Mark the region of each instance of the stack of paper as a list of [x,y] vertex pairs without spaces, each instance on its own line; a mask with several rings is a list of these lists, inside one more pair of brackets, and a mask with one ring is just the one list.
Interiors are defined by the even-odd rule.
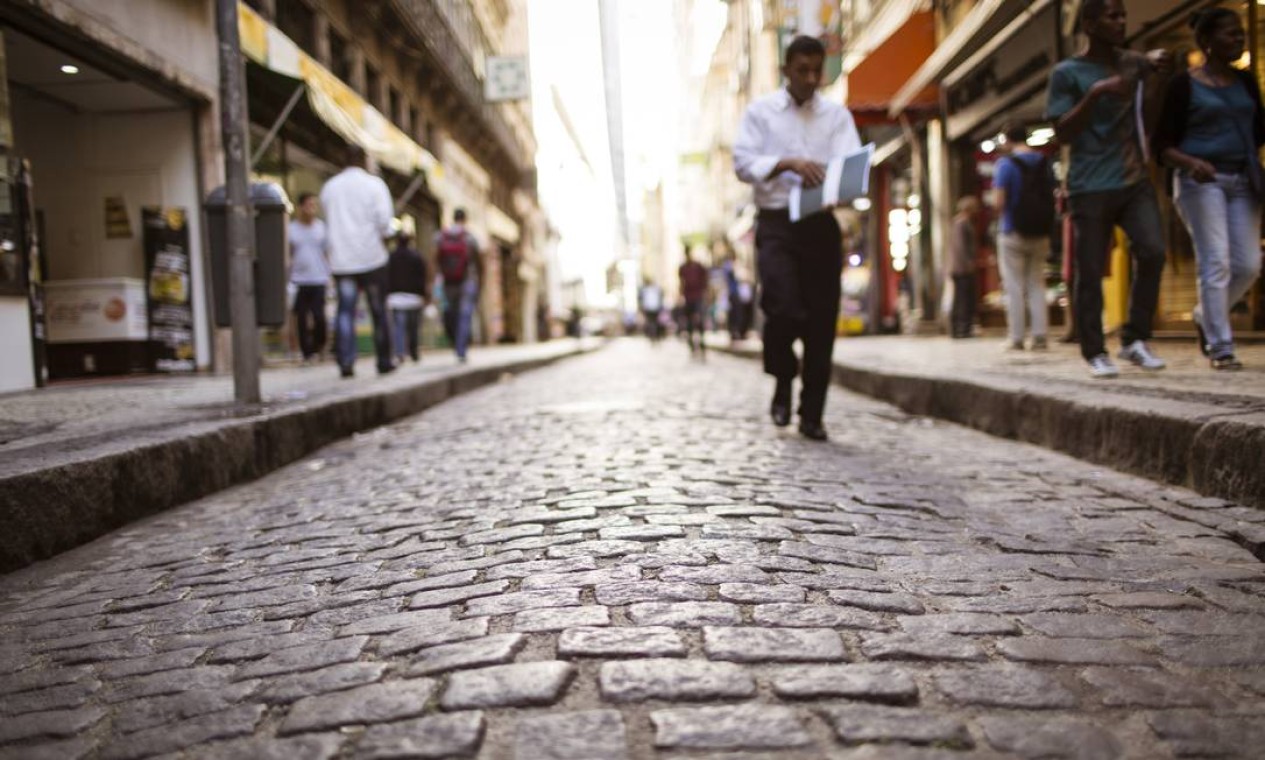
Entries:
[[796,222],[811,214],[827,210],[867,194],[871,162],[875,147],[871,142],[853,154],[833,159],[827,164],[824,182],[815,188],[804,188],[800,183],[792,186],[789,199],[790,220]]

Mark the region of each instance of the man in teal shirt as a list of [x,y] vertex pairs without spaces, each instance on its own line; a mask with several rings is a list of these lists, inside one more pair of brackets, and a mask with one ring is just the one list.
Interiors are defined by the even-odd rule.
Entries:
[[1145,55],[1124,49],[1127,15],[1122,0],[1083,0],[1080,23],[1090,42],[1084,53],[1061,62],[1052,71],[1048,89],[1047,116],[1054,124],[1059,141],[1070,147],[1068,190],[1075,235],[1076,271],[1076,317],[1080,332],[1082,353],[1093,377],[1117,377],[1118,370],[1106,352],[1102,320],[1103,299],[1101,281],[1116,225],[1125,230],[1134,260],[1128,319],[1121,332],[1122,349],[1118,357],[1150,371],[1167,366],[1147,346],[1158,301],[1165,251],[1157,202],[1146,172],[1146,161],[1136,105],[1146,78],[1153,72],[1171,68],[1171,57],[1164,51],[1153,51]]

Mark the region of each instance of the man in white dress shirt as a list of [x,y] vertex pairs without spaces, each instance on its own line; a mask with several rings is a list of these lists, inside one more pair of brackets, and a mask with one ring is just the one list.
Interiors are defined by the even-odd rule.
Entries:
[[384,181],[364,169],[365,153],[355,145],[348,147],[347,168],[327,181],[321,191],[320,202],[325,211],[328,234],[330,267],[336,281],[338,305],[335,327],[335,350],[342,378],[353,377],[356,356],[355,313],[359,292],[364,291],[371,316],[378,373],[386,374],[395,368],[390,349],[390,336],[385,309],[388,252],[384,240],[390,236],[394,211],[390,192]]
[[756,230],[757,262],[762,292],[760,303],[765,315],[763,358],[765,372],[777,378],[770,412],[775,425],[789,425],[793,378],[802,371],[792,347],[797,338],[803,342],[803,358],[799,432],[811,440],[827,440],[822,418],[828,386],[840,297],[840,279],[843,261],[840,230],[832,213],[816,213],[792,224],[788,210],[789,189],[798,182],[809,188],[822,184],[828,160],[850,154],[862,147],[853,118],[844,106],[826,99],[816,92],[822,83],[825,51],[820,40],[800,35],[788,45],[782,70],[785,87],[750,104],[743,117],[734,146],[735,172],[741,181],[753,184],[758,212]]

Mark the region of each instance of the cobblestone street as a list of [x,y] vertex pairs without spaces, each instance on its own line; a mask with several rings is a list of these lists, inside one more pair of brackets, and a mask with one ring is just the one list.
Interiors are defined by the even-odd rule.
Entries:
[[755,362],[720,355],[692,362],[681,344],[628,341],[466,394],[395,425],[336,444],[257,482],[167,512],[0,581],[0,758],[328,758],[471,757],[519,760],[702,757],[855,758],[1259,756],[1265,743],[1265,564],[1214,527],[1230,520],[1265,523],[1265,513],[1120,474],[1048,451],[923,418],[835,389],[826,409],[830,443],[812,443],[767,421],[770,381]]

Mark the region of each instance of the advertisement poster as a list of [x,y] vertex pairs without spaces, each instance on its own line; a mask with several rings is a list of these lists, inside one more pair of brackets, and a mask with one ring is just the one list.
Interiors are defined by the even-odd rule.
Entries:
[[162,372],[177,372],[192,371],[196,368],[193,339],[193,317],[191,304],[189,234],[186,212],[182,209],[145,208],[142,213],[147,274],[146,286],[149,308],[149,335],[155,370]]

